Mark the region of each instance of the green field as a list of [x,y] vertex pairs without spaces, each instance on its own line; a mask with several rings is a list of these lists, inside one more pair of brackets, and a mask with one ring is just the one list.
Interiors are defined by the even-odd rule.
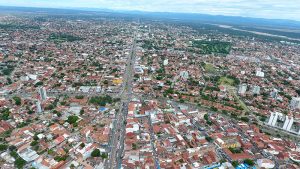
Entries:
[[206,72],[212,73],[216,72],[216,69],[212,64],[208,63],[206,64],[205,64],[204,68]]
[[55,34],[57,33],[53,33],[49,36],[48,40],[51,40],[57,42],[72,42],[82,40],[82,38],[75,36],[67,34],[59,33]]
[[235,82],[234,79],[224,76],[220,77],[220,79],[218,80],[218,84],[225,85],[233,86]]

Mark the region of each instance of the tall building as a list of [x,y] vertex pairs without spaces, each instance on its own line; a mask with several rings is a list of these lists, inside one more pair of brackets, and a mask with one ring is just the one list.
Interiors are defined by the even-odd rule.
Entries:
[[292,126],[294,122],[294,118],[292,117],[286,116],[285,121],[283,127],[284,130],[290,131]]
[[293,97],[290,103],[290,108],[293,109],[300,109],[300,97]]
[[188,79],[189,77],[189,73],[186,71],[181,71],[180,73],[180,77],[184,79]]
[[275,99],[277,98],[278,94],[278,90],[277,89],[273,89],[273,90],[270,94],[271,97]]
[[168,59],[165,59],[163,62],[164,67],[165,66],[168,65]]
[[47,99],[47,95],[46,90],[44,87],[40,87],[39,90],[39,94],[42,100],[43,101]]
[[271,112],[271,113],[270,117],[268,121],[268,125],[275,126],[275,125],[277,122],[279,116],[283,116],[281,113],[277,112]]
[[300,135],[300,121],[296,119],[292,116],[285,115],[281,113],[277,112],[271,112],[271,113],[267,122],[267,125],[269,125],[273,127],[279,128],[289,132],[291,132],[295,134]]
[[36,105],[36,109],[37,113],[41,113],[42,111],[41,104],[39,100],[37,100]]
[[257,69],[256,72],[256,76],[259,77],[264,77],[264,72],[261,71],[261,69]]
[[253,94],[257,94],[257,96],[260,92],[260,87],[258,86],[253,86],[252,91]]
[[247,92],[247,84],[241,84],[240,86],[239,84],[238,94],[242,95],[245,94],[246,90]]

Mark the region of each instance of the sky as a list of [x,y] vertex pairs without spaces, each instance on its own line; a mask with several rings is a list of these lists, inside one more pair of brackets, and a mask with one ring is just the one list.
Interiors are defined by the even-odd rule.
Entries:
[[300,21],[300,0],[0,0],[0,5],[5,6],[18,6],[41,7],[64,8],[95,8],[119,10],[133,10],[157,12],[169,12],[192,13],[197,13],[218,15],[237,16],[274,19],[287,19]]

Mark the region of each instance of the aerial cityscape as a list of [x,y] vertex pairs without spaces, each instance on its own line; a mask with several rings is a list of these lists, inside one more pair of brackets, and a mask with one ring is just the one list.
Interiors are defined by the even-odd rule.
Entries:
[[242,16],[221,16],[206,14],[172,13],[86,9],[71,9],[32,7],[0,6],[0,169],[172,169],[300,169],[300,21],[253,18]]

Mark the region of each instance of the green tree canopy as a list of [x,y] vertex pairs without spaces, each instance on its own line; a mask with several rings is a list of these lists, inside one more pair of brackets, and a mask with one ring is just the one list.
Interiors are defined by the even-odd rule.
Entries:
[[100,150],[98,149],[97,149],[93,150],[93,152],[91,154],[92,157],[100,157],[101,153],[100,155]]

